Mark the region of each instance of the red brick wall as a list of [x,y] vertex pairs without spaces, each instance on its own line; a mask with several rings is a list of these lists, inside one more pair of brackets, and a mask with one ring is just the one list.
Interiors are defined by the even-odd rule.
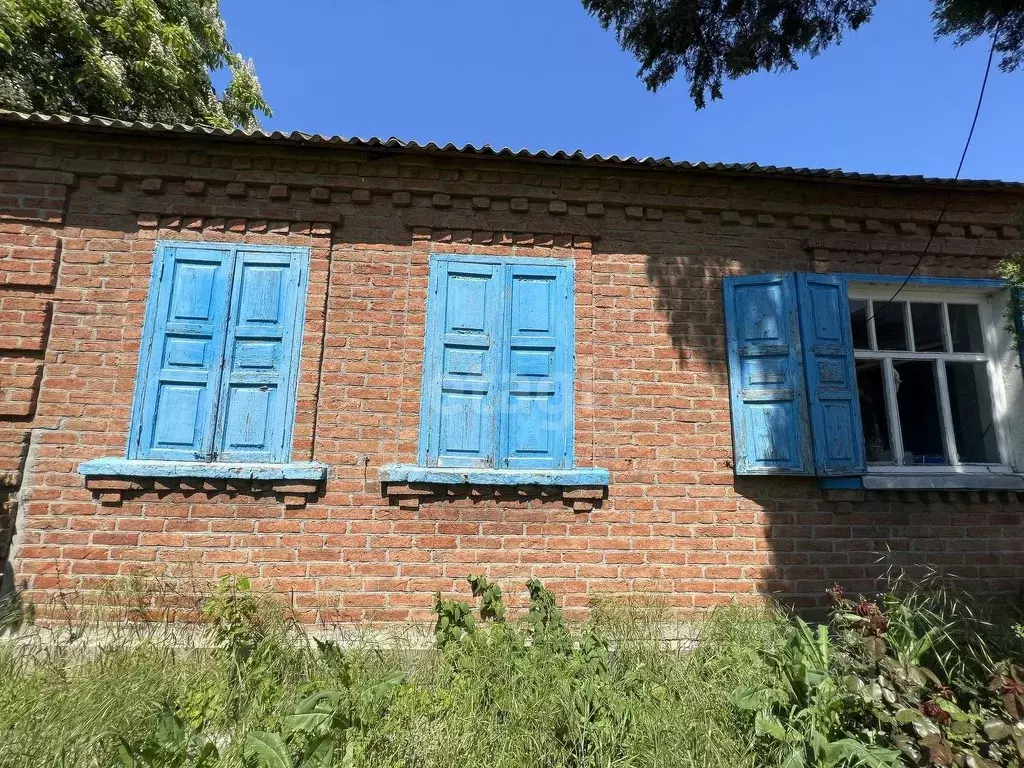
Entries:
[[[520,597],[525,580],[539,576],[573,609],[605,594],[642,593],[686,610],[773,593],[800,606],[817,602],[831,581],[866,590],[889,565],[957,573],[975,591],[1016,591],[1024,573],[1024,511],[1016,493],[822,493],[812,480],[733,478],[720,285],[722,274],[799,269],[905,273],[914,265],[948,193],[942,188],[601,167],[452,156],[355,152],[181,137],[146,137],[9,127],[0,129],[0,260],[5,264],[0,283],[0,462],[7,489],[21,489],[14,575],[28,598],[42,605],[66,588],[86,595],[128,575],[207,579],[234,572],[286,595],[306,621],[423,620],[434,592],[466,592],[465,575],[481,571]],[[326,488],[303,506],[253,488],[218,484],[127,491],[117,500],[95,498],[75,470],[83,459],[123,455],[154,243],[158,238],[309,245],[313,248],[293,456],[330,465]],[[576,463],[609,468],[613,479],[606,498],[594,511],[580,512],[556,494],[468,488],[408,509],[382,495],[376,472],[382,464],[416,458],[428,254],[433,252],[555,256],[576,261]],[[993,264],[1018,245],[1011,219],[1024,194],[993,190],[957,190],[919,274],[991,277]]]

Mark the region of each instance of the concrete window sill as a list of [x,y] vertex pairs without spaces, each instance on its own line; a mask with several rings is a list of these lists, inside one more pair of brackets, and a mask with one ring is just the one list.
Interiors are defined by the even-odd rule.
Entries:
[[298,462],[275,464],[228,462],[188,462],[103,458],[85,462],[78,467],[87,487],[105,504],[119,504],[127,497],[150,491],[173,491],[263,495],[267,493],[275,495],[289,507],[302,507],[319,491],[327,475],[327,465],[319,462]]
[[973,491],[993,490],[1024,491],[1024,476],[1011,474],[969,474],[965,473],[931,474],[886,474],[878,473],[856,477],[826,478],[819,480],[819,487],[828,490],[922,490]]

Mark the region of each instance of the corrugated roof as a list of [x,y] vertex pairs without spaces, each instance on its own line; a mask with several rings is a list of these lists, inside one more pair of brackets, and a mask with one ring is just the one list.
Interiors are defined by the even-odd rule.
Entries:
[[916,175],[896,175],[849,172],[838,169],[802,168],[744,163],[716,163],[683,161],[664,158],[587,154],[580,150],[536,151],[504,147],[428,143],[422,143],[395,138],[326,136],[295,131],[290,132],[234,129],[230,130],[208,126],[127,121],[96,116],[29,114],[0,109],[0,123],[25,123],[152,135],[188,135],[230,140],[276,142],[308,146],[341,147],[366,150],[381,149],[430,154],[453,154],[563,162],[620,167],[624,166],[733,174],[753,174],[893,184],[908,184],[953,185],[970,188],[1024,188],[1024,182],[996,180],[939,178]]

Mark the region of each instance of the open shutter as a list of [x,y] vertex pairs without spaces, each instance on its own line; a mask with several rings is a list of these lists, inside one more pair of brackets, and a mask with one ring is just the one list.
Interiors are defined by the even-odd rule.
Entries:
[[436,260],[432,262],[431,287],[425,360],[421,451],[427,466],[494,466],[497,446],[497,393],[500,383],[500,368],[502,301],[502,267],[497,263]]
[[866,470],[854,358],[845,280],[840,275],[797,273],[799,313],[816,476],[861,475]]
[[735,470],[738,475],[809,475],[814,474],[798,323],[796,282],[794,274],[766,274],[725,278],[723,282],[733,433]]
[[217,459],[222,461],[285,462],[291,457],[291,429],[294,419],[295,362],[299,349],[308,253],[303,250],[265,251],[240,248],[236,252],[229,322],[217,422]]
[[161,246],[158,250],[141,348],[132,437],[129,447],[129,458],[195,461],[209,459],[212,451],[215,402],[224,341],[224,325],[229,303],[232,263],[232,248],[195,247],[183,244]]
[[562,468],[570,465],[569,448],[572,444],[571,404],[573,367],[573,311],[570,270],[568,266],[554,265],[519,264],[512,262],[505,267],[506,329],[502,383],[501,466],[511,468]]

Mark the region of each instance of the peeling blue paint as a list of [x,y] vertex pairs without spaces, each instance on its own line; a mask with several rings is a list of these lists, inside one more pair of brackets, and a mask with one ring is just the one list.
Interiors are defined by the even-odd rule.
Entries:
[[493,469],[425,467],[414,465],[393,465],[383,466],[379,472],[380,482],[394,482],[509,486],[524,485],[553,486],[607,486],[611,482],[608,469],[598,468],[551,469]]
[[115,458],[103,458],[81,463],[78,472],[85,477],[148,477],[264,480],[306,480],[323,481],[327,475],[327,465],[319,462],[298,462],[279,464],[260,463],[198,462],[154,460],[138,460]]

